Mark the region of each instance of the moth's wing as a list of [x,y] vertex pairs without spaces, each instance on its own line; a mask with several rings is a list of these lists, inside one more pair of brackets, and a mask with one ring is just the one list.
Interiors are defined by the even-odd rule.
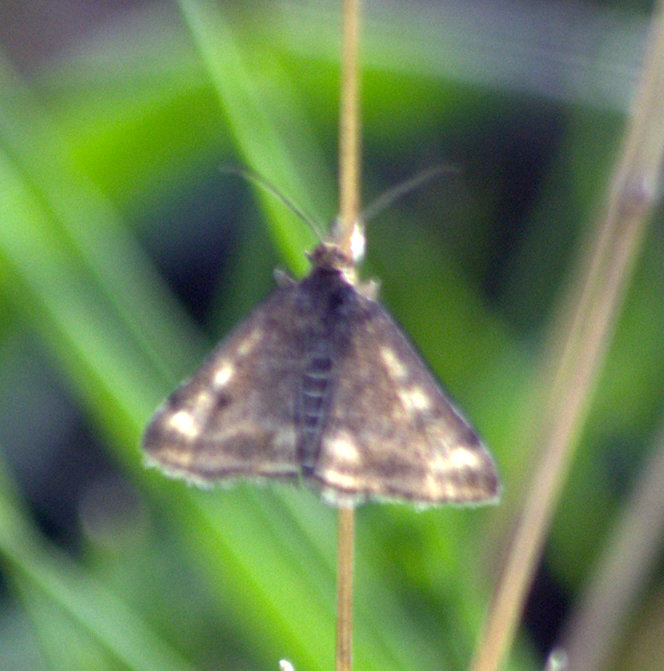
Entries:
[[350,313],[342,350],[335,361],[332,398],[327,422],[322,435],[320,455],[313,476],[320,486],[324,497],[336,503],[354,502],[372,498],[404,500],[422,504],[487,502],[498,498],[499,482],[493,461],[475,432],[446,396],[413,348],[378,303],[370,300],[358,293]]
[[295,303],[297,285],[277,289],[260,305],[219,345],[191,378],[174,391],[157,411],[146,430],[143,443],[149,461],[161,467],[167,474],[183,477],[202,484],[237,477],[264,478],[294,478],[300,473],[296,457],[296,429],[294,421],[294,400],[298,383],[299,367],[294,359],[299,353],[300,326]]

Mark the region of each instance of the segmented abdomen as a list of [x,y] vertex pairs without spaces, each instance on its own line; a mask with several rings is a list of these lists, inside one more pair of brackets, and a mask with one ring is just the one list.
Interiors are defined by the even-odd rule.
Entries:
[[320,440],[326,416],[330,394],[332,364],[328,344],[323,340],[319,340],[308,356],[306,367],[303,373],[298,401],[299,411],[299,421],[298,454],[304,475],[312,472],[320,447]]

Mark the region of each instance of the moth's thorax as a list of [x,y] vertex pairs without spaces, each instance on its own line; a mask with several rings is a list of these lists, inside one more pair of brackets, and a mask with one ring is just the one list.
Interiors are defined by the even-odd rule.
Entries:
[[361,298],[342,270],[336,264],[339,258],[334,247],[320,248],[312,273],[298,285],[298,320],[301,325],[302,365],[296,399],[297,451],[304,476],[311,475],[315,468],[321,447],[321,440],[328,418],[328,412],[336,383],[337,364],[344,355],[352,325],[351,314],[355,313]]
[[357,283],[357,275],[356,266],[353,258],[344,252],[338,244],[326,242],[322,242],[307,256],[315,269],[327,270],[332,271],[336,270],[344,277],[349,284],[354,285]]

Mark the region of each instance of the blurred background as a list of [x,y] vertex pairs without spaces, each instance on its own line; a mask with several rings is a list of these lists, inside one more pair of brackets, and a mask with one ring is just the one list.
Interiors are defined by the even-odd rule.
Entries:
[[[273,286],[274,266],[302,276],[315,235],[278,201],[220,167],[243,164],[260,173],[323,226],[335,216],[340,10],[332,0],[252,2],[117,2],[9,0],[0,4],[0,654],[5,669],[277,669],[277,660],[288,657],[299,671],[333,668],[336,514],[307,490],[239,485],[223,490],[198,491],[142,466],[140,434],[158,403]],[[365,202],[432,165],[451,164],[459,173],[434,179],[398,201],[369,224],[365,277],[380,278],[384,302],[479,429],[496,458],[505,492],[496,508],[415,510],[406,506],[369,504],[357,513],[355,660],[356,669],[465,669],[483,621],[506,536],[528,480],[531,453],[521,446],[537,367],[554,309],[581,241],[601,204],[640,66],[652,4],[645,2],[393,2],[365,3],[363,55],[363,145]],[[664,237],[661,212],[655,213],[522,623],[509,669],[539,669],[588,585],[653,443],[664,409]],[[652,669],[664,666],[664,556],[660,547],[610,654],[609,669]]]

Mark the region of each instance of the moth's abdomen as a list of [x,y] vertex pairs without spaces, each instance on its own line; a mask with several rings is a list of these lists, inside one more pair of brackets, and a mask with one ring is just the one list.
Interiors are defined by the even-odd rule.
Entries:
[[331,389],[332,361],[327,343],[321,339],[308,355],[300,386],[298,402],[298,454],[304,475],[309,475],[313,471],[320,449],[321,435],[325,422]]

